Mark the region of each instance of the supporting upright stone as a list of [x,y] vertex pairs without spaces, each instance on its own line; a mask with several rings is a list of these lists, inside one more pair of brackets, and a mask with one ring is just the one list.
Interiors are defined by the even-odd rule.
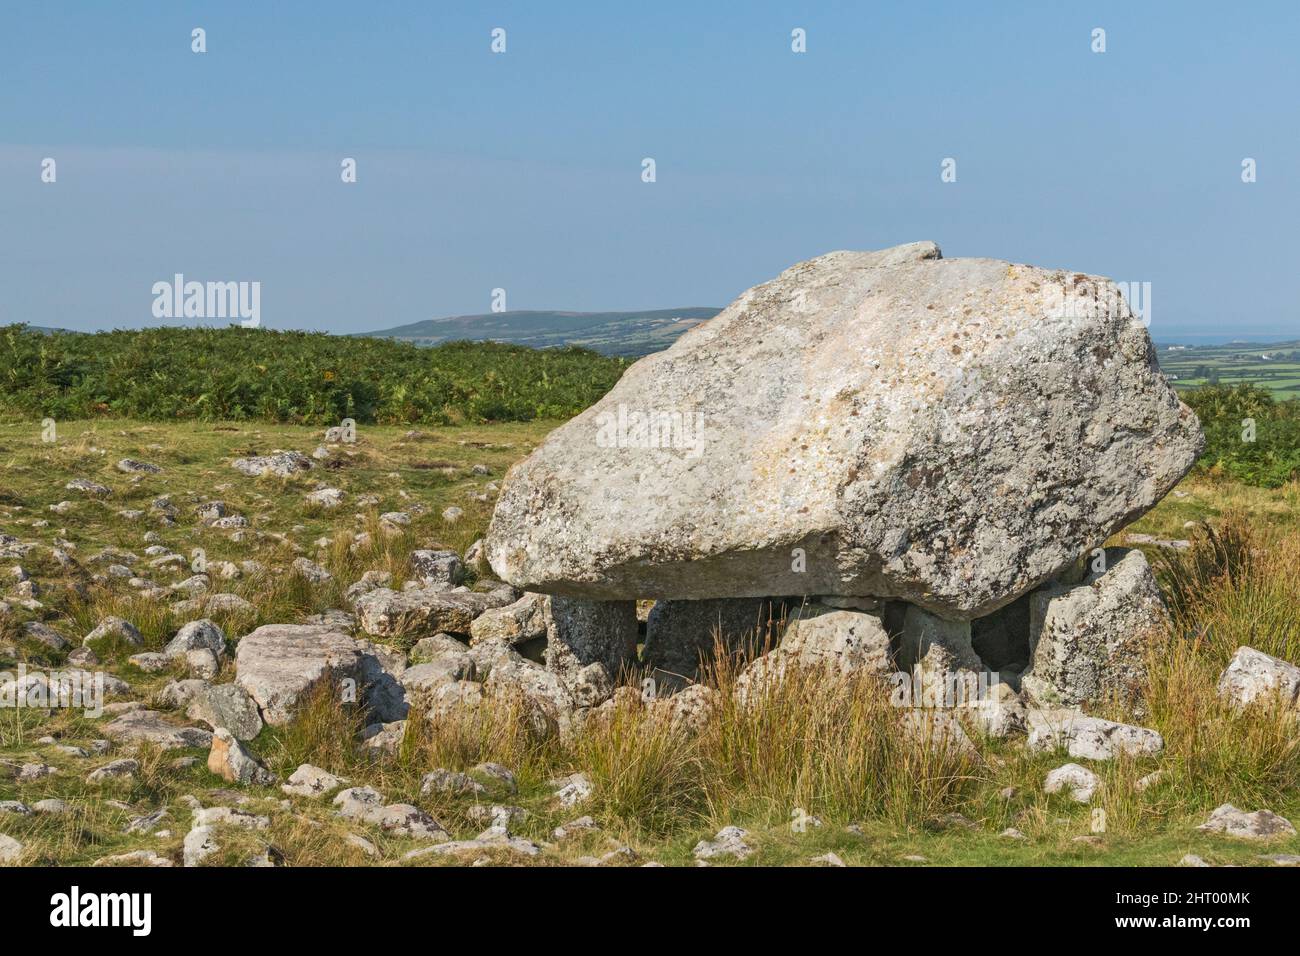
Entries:
[[665,681],[696,681],[700,679],[700,663],[713,658],[716,636],[727,650],[744,651],[751,644],[756,652],[763,652],[774,617],[779,617],[779,609],[774,610],[772,600],[760,598],[687,601],[657,601],[648,616],[645,642],[642,654],[643,662]]
[[952,706],[977,696],[978,674],[984,670],[983,663],[972,647],[970,622],[944,619],[916,606],[908,606],[905,612],[898,650],[898,660],[902,671],[914,673],[914,680],[919,680],[923,700],[933,706]]
[[1165,608],[1153,573],[1141,550],[1106,549],[1104,570],[1091,570],[1077,586],[1052,584],[1030,595],[1032,660],[1021,682],[1024,689],[1034,699],[1047,703],[1073,706],[1114,697],[1131,699],[1146,678],[1146,657],[1152,633],[1160,626]]
[[638,627],[634,601],[589,601],[553,596],[551,600],[551,619],[547,635],[546,666],[564,678],[591,664],[603,665],[611,678],[616,679],[624,668],[635,664]]

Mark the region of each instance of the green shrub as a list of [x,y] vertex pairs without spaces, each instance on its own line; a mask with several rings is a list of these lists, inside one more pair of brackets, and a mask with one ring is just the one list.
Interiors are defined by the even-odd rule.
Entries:
[[[1292,400],[1277,402],[1269,390],[1253,383],[1232,386],[1212,385],[1189,391],[1181,397],[1199,416],[1206,438],[1206,449],[1199,465],[1210,472],[1259,487],[1278,487],[1300,476],[1300,401]],[[1248,419],[1254,421],[1254,441],[1243,439]]]
[[68,332],[40,333],[19,325],[0,327],[0,410],[22,415],[69,420],[103,415],[148,420],[253,420],[316,425],[337,424],[343,417],[374,424],[453,424],[569,418],[592,404],[616,383],[627,363],[579,348],[538,350],[505,344],[457,342],[426,349],[394,340],[248,328],[157,328],[89,334]]

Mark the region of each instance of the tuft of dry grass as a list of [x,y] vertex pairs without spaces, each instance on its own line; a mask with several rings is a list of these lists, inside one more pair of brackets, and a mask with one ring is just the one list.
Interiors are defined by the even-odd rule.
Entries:
[[708,799],[714,819],[720,821],[749,816],[772,824],[787,821],[796,808],[839,822],[881,817],[908,826],[955,807],[981,773],[978,754],[936,741],[928,734],[908,734],[902,725],[905,712],[892,704],[890,687],[879,674],[836,676],[817,669],[788,665],[780,682],[763,683],[758,690],[738,699],[735,690],[741,667],[736,657],[720,657],[710,676],[721,700],[700,740],[701,758],[708,769]]
[[571,762],[586,771],[595,786],[590,809],[606,819],[619,821],[624,829],[648,838],[692,828],[705,818],[710,789],[709,762],[703,751],[708,739],[679,732],[631,698],[616,699],[610,713],[588,723],[571,748]]
[[356,744],[367,721],[360,705],[345,703],[342,689],[336,681],[321,681],[303,696],[293,721],[281,728],[272,729],[271,740],[263,745],[263,755],[269,766],[286,777],[301,764],[310,763],[337,774],[346,774],[363,768],[363,760],[357,751]]
[[1170,627],[1151,649],[1146,700],[1153,724],[1165,737],[1166,799],[1177,807],[1199,809],[1233,799],[1249,805],[1277,805],[1290,798],[1300,784],[1300,725],[1294,713],[1265,702],[1238,713],[1216,694],[1219,675],[1240,646],[1248,646],[1292,662],[1300,660],[1300,533],[1291,530],[1269,534],[1238,515],[1197,537],[1191,550],[1166,557],[1161,564],[1162,577],[1173,582]]

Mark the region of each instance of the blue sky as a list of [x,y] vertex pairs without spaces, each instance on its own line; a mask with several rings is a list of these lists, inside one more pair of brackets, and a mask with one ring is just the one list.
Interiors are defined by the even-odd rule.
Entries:
[[[490,308],[492,288],[506,288],[508,308],[606,309],[720,305],[793,263],[837,248],[868,249],[923,239],[938,241],[947,256],[989,256],[1152,283],[1152,336],[1300,334],[1296,223],[1300,222],[1299,5],[1171,3],[526,3],[132,2],[6,3],[0,14],[0,320],[84,329],[153,325],[151,285],[178,272],[197,280],[261,281],[263,325],[353,332]],[[358,183],[340,182],[342,157],[358,160]],[[206,29],[208,52],[191,53],[191,28]],[[790,30],[807,30],[807,53],[791,53]],[[489,51],[492,28],[506,29],[507,53]],[[40,182],[42,158],[57,160],[57,183]],[[1241,183],[1242,158],[1257,160],[1258,182]],[[943,158],[957,159],[957,182],[940,182]],[[1092,28],[1106,29],[1106,53],[1090,51]],[[657,182],[641,182],[642,158],[656,159]]]

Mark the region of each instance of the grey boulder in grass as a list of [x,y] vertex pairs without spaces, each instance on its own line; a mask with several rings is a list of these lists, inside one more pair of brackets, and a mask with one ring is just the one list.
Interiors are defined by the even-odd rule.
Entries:
[[1158,369],[1146,331],[1108,279],[987,259],[943,259],[934,243],[920,242],[875,252],[834,252],[800,264],[743,294],[717,317],[686,333],[669,349],[636,362],[604,398],[560,428],[506,476],[486,541],[487,556],[496,574],[519,588],[590,600],[735,598],[787,593],[900,598],[952,619],[981,617],[1046,581],[1160,500],[1193,465],[1204,443],[1198,422]]

